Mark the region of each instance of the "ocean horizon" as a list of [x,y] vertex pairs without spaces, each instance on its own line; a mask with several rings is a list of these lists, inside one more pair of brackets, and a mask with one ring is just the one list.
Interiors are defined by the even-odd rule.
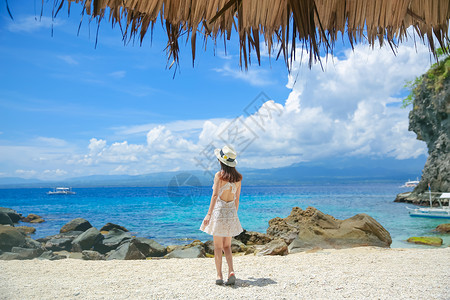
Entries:
[[[189,186],[173,187],[125,187],[75,188],[76,195],[47,195],[48,188],[0,189],[0,206],[14,209],[25,216],[30,213],[39,214],[46,222],[38,224],[21,223],[21,225],[36,227],[36,233],[30,236],[35,239],[59,233],[60,228],[72,219],[83,218],[99,229],[108,222],[124,226],[134,235],[153,239],[164,245],[185,244],[192,240],[198,239],[204,242],[213,238],[198,229],[208,209],[212,190],[210,186]],[[243,228],[249,231],[266,232],[269,220],[276,217],[287,217],[293,208],[297,206],[303,209],[312,206],[338,219],[346,219],[360,213],[367,213],[390,232],[393,242],[391,247],[396,248],[425,247],[405,242],[410,236],[436,235],[444,239],[444,244],[449,244],[449,238],[431,231],[438,225],[445,222],[445,220],[410,217],[406,208],[406,204],[393,202],[397,194],[408,191],[401,187],[403,181],[383,182],[312,183],[299,185],[255,186],[243,186],[242,189],[238,214]]]

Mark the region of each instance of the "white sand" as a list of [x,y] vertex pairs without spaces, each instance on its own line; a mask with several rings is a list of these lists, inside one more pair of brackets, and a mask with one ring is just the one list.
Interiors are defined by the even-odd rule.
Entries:
[[[252,299],[437,299],[450,299],[450,248],[428,249],[386,249],[367,247],[342,250],[323,250],[312,253],[300,253],[281,257],[239,256],[234,258],[237,280],[236,287],[216,286],[214,260],[210,258],[198,259],[171,259],[136,261],[88,261],[69,259],[54,261],[0,261],[0,299],[136,299],[172,299],[176,298],[225,299],[247,298]],[[224,258],[224,272],[226,267]]]

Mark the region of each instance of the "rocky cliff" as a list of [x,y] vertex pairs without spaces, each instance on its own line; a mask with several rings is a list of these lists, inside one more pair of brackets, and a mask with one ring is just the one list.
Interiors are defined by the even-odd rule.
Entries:
[[428,189],[428,183],[430,183],[432,192],[450,192],[450,122],[449,118],[450,110],[450,57],[447,57],[444,61],[432,67],[429,71],[416,81],[416,85],[413,91],[414,97],[413,108],[409,115],[409,130],[414,131],[417,135],[417,139],[426,142],[429,155],[423,171],[422,177],[419,184],[410,195],[403,195],[407,197],[400,197],[395,201],[408,202],[412,202],[416,204],[427,204],[428,194],[424,194]]

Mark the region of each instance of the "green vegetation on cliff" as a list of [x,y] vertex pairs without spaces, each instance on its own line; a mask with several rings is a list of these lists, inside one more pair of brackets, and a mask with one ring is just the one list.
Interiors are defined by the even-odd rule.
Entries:
[[[426,85],[427,89],[434,91],[436,93],[443,89],[444,85],[444,81],[450,76],[450,56],[446,56],[445,58],[432,65],[426,73],[419,77],[417,77],[413,80],[406,83],[404,87],[409,89],[410,91],[409,95],[403,99],[402,107],[405,108],[413,103],[418,91],[418,88],[423,81]],[[444,56],[442,49],[438,49],[437,53],[440,58]]]

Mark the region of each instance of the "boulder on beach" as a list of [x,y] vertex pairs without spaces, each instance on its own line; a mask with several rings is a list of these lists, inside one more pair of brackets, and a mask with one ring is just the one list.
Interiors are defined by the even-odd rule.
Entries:
[[96,251],[88,250],[83,250],[82,253],[82,259],[85,260],[105,260],[105,256],[102,254]]
[[289,245],[289,252],[297,252],[319,247],[324,248],[344,248],[362,246],[368,246],[389,247],[392,242],[389,232],[374,219],[366,214],[359,214],[345,220],[339,220],[329,215],[323,213],[313,207],[308,207],[305,211],[298,207],[294,207],[288,217],[284,218],[275,218],[269,221],[269,227],[267,230],[267,234],[276,238],[282,238]]
[[44,244],[48,241],[52,239],[56,239],[65,238],[72,240],[71,241],[78,237],[79,235],[83,233],[83,231],[69,231],[71,232],[67,232],[54,235],[41,238],[40,238],[35,241],[37,241]]
[[25,237],[25,243],[24,247],[26,248],[35,249],[39,249],[43,248],[43,245],[39,242],[28,237]]
[[72,220],[66,224],[60,229],[60,233],[64,233],[72,231],[85,231],[92,227],[92,225],[86,220],[82,218],[77,218]]
[[237,236],[233,238],[240,241],[246,245],[264,245],[270,242],[273,239],[268,235],[263,233],[252,231],[248,231],[244,229],[238,236]]
[[5,225],[14,226],[14,225],[11,219],[8,214],[0,211],[0,225]]
[[37,258],[40,260],[57,260],[64,259],[67,257],[56,254],[51,251],[45,251]]
[[20,231],[13,227],[4,225],[0,225],[0,250],[3,251],[10,251],[12,247],[20,247],[24,246],[26,242],[25,237],[25,235]]
[[166,253],[169,253],[177,249],[180,249],[184,246],[180,245],[168,245],[166,248]]
[[4,252],[0,254],[0,260],[19,260],[23,259],[19,253],[8,252]]
[[138,248],[145,256],[146,257],[159,257],[164,256],[167,252],[165,247],[155,241],[154,240],[141,237],[135,239],[140,243],[136,244]]
[[0,207],[0,212],[6,213],[12,221],[14,223],[18,223],[21,219],[22,218],[21,214],[17,213],[18,212],[14,210],[9,208]]
[[214,244],[213,240],[209,240],[204,243],[204,248],[206,253],[212,255],[214,255]]
[[46,250],[57,251],[61,251],[63,250],[70,251],[72,247],[72,239],[68,238],[53,238],[46,242],[44,246]]
[[117,249],[112,251],[107,257],[106,260],[112,260],[116,259],[121,260],[137,260],[144,259],[146,258],[144,254],[140,251],[137,245],[137,244],[141,243],[139,241],[132,239],[134,240],[127,241],[120,245]]
[[247,250],[247,246],[242,242],[234,238],[232,238],[231,241],[231,245],[232,253],[236,253],[245,252]]
[[444,223],[446,224],[441,224],[436,227],[435,230],[435,231],[443,233],[450,233],[450,223]]
[[288,246],[284,240],[285,239],[278,238],[271,241],[265,245],[264,246],[257,254],[260,255],[282,255],[280,256],[286,255],[289,253],[288,248]]
[[44,250],[40,248],[34,249],[25,248],[19,247],[13,247],[11,250],[12,253],[18,253],[20,256],[19,260],[20,259],[31,259],[39,257],[44,251]]
[[16,226],[15,228],[19,230],[25,234],[32,234],[36,232],[36,228],[27,226]]
[[26,217],[22,219],[23,222],[36,223],[41,223],[45,221],[41,216],[34,214],[31,213]]
[[130,240],[132,237],[130,233],[122,231],[123,230],[117,229],[113,229],[109,231],[109,232],[100,243],[95,244],[93,250],[97,251],[103,254],[105,254],[110,251],[116,249],[120,245],[126,240]]
[[198,245],[196,246],[195,246],[183,249],[179,248],[176,249],[164,256],[167,258],[201,258],[205,257],[205,251],[203,246],[199,245]]
[[80,249],[80,250],[76,252],[80,252],[83,250],[89,250],[95,246],[95,245],[100,243],[104,238],[104,237],[100,232],[99,230],[94,227],[92,227],[87,230],[81,234],[72,241],[72,245]]
[[82,253],[80,252],[71,252],[66,250],[63,250],[59,251],[54,251],[53,254],[56,255],[60,256],[64,258],[78,259],[82,259]]
[[440,246],[443,244],[443,240],[442,239],[438,237],[433,237],[423,236],[421,237],[412,237],[408,238],[407,242],[412,243],[425,245],[434,246]]
[[122,226],[112,223],[108,223],[104,225],[100,230],[102,232],[106,231],[107,232],[113,229],[117,229],[121,230],[125,232],[128,232],[129,230]]

